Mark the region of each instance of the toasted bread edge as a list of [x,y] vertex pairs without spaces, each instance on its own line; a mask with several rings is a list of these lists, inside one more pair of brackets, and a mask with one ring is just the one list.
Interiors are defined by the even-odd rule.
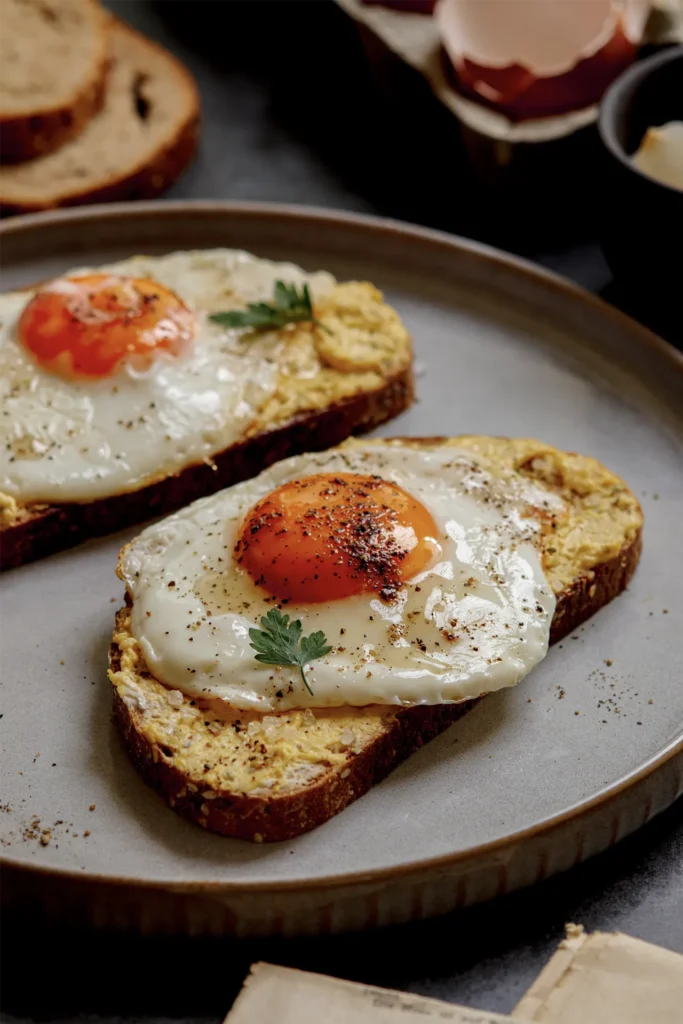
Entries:
[[[414,751],[442,732],[473,708],[481,698],[450,704],[415,707],[397,711],[391,727],[357,754],[351,754],[344,764],[333,767],[319,779],[295,792],[274,798],[214,792],[211,800],[206,799],[206,787],[195,786],[166,756],[158,744],[149,742],[136,726],[137,711],[128,707],[114,689],[114,716],[131,759],[142,776],[177,813],[211,831],[238,838],[269,842],[291,839],[312,829],[330,819],[384,778]],[[611,558],[580,574],[559,594],[550,633],[550,643],[554,644],[573,632],[595,613],[625,590],[636,569],[642,549],[642,528]],[[110,652],[110,667],[115,673],[119,666],[120,650],[114,643]]]
[[[118,201],[155,198],[164,192],[190,164],[197,148],[201,117],[199,93],[194,79],[188,69],[172,54],[159,44],[143,36],[124,22],[112,17],[109,21],[110,29],[140,39],[148,48],[163,52],[169,64],[184,81],[185,87],[192,98],[190,114],[175,129],[159,147],[151,160],[141,162],[129,171],[84,192],[77,192],[57,200],[48,199],[31,202],[14,202],[0,197],[0,216],[34,213],[56,208]],[[81,119],[77,129],[62,137],[50,150],[56,148],[79,131],[102,106],[106,90],[106,72],[109,61],[105,56],[105,65],[97,107]]]
[[[110,19],[105,11],[100,9],[100,35],[98,52],[94,56],[90,76],[74,94],[68,102],[25,114],[0,117],[0,155],[3,163],[16,163],[39,157],[57,149],[67,141],[76,136],[101,107],[104,99],[110,62],[108,51],[108,35]],[[91,6],[99,8],[99,4],[91,0]]]
[[173,511],[199,498],[254,476],[274,463],[287,457],[309,451],[317,451],[336,446],[352,434],[365,432],[396,416],[411,405],[414,392],[412,366],[388,379],[377,389],[361,392],[321,410],[298,415],[294,420],[236,444],[213,456],[211,461],[193,465],[136,491],[83,503],[72,503],[56,506],[39,506],[30,515],[0,531],[0,571],[14,568],[73,546],[89,538],[104,535]]

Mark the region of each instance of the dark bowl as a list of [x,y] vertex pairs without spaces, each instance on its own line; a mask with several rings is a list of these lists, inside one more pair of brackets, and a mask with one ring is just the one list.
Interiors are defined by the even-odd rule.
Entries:
[[680,291],[683,279],[683,191],[658,182],[635,167],[631,159],[648,128],[674,120],[683,120],[683,46],[676,46],[639,61],[620,76],[607,91],[600,106],[598,129],[605,153],[606,168],[604,192],[600,215],[600,235],[604,252],[618,284],[634,291],[637,298],[669,307],[675,302],[680,306]]

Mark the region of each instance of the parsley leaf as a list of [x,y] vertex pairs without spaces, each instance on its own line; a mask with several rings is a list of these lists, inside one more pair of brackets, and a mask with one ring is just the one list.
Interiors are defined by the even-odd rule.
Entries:
[[256,331],[278,329],[295,322],[309,322],[322,329],[329,330],[314,317],[311,297],[308,285],[304,283],[299,293],[295,285],[276,280],[272,304],[261,302],[248,304],[246,310],[234,310],[216,313],[209,316],[209,320],[227,327],[247,328]]
[[298,666],[303,681],[311,696],[313,692],[308,682],[304,671],[306,664],[329,653],[333,648],[327,645],[323,631],[317,631],[306,637],[302,635],[302,625],[300,620],[290,621],[290,616],[273,607],[260,621],[262,629],[253,628],[249,630],[250,645],[256,652],[256,660],[264,664]]

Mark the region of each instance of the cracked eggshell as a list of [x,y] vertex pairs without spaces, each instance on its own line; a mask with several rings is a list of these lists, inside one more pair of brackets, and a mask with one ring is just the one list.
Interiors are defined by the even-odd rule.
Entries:
[[442,42],[460,90],[496,108],[515,121],[546,117],[583,109],[596,103],[609,84],[635,57],[651,6],[649,0],[479,0],[439,0],[435,14]]

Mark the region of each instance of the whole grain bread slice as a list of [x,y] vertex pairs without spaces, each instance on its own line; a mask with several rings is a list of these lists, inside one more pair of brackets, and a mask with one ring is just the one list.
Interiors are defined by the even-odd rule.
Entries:
[[108,41],[109,17],[95,0],[2,0],[0,7],[0,159],[9,162],[27,160],[51,152],[79,133],[100,107],[103,100],[108,62]]
[[353,434],[367,431],[400,413],[412,403],[413,391],[411,339],[395,310],[384,302],[382,294],[368,282],[336,283],[331,292],[316,305],[316,314],[328,324],[329,334],[304,323],[286,328],[282,337],[278,382],[240,441],[221,451],[211,453],[211,457],[173,472],[161,469],[139,489],[79,503],[49,504],[22,501],[0,491],[0,570],[13,568],[83,541],[169,512],[200,497],[252,477],[286,456],[333,447]]
[[[368,790],[413,752],[471,709],[477,700],[433,706],[317,709],[269,715],[206,706],[164,686],[148,672],[140,647],[130,631],[130,601],[118,614],[110,655],[110,676],[114,689],[114,715],[128,752],[141,774],[179,814],[216,833],[258,841],[288,840],[323,823]],[[559,641],[625,589],[637,565],[641,549],[642,514],[637,500],[622,481],[594,459],[560,451],[537,441],[467,436],[453,439],[406,439],[415,447],[454,444],[474,452],[483,464],[500,471],[524,474],[563,498],[563,513],[542,518],[541,549],[544,571],[558,599],[549,640]]]
[[340,443],[352,434],[365,432],[396,416],[411,404],[413,396],[412,369],[407,367],[372,390],[363,390],[321,409],[301,411],[284,423],[272,426],[213,456],[211,461],[192,465],[177,474],[165,477],[138,490],[88,502],[57,505],[32,504],[19,508],[9,524],[0,526],[0,571],[8,570],[73,546],[92,537],[101,536],[170,512],[200,497],[254,476],[277,461],[302,452],[324,450]]
[[23,213],[95,202],[154,197],[166,189],[187,166],[195,152],[199,122],[199,98],[193,78],[180,62],[164,49],[118,21],[111,21],[109,31],[111,63],[103,107],[76,136],[56,150],[33,160],[0,168],[0,213]]

